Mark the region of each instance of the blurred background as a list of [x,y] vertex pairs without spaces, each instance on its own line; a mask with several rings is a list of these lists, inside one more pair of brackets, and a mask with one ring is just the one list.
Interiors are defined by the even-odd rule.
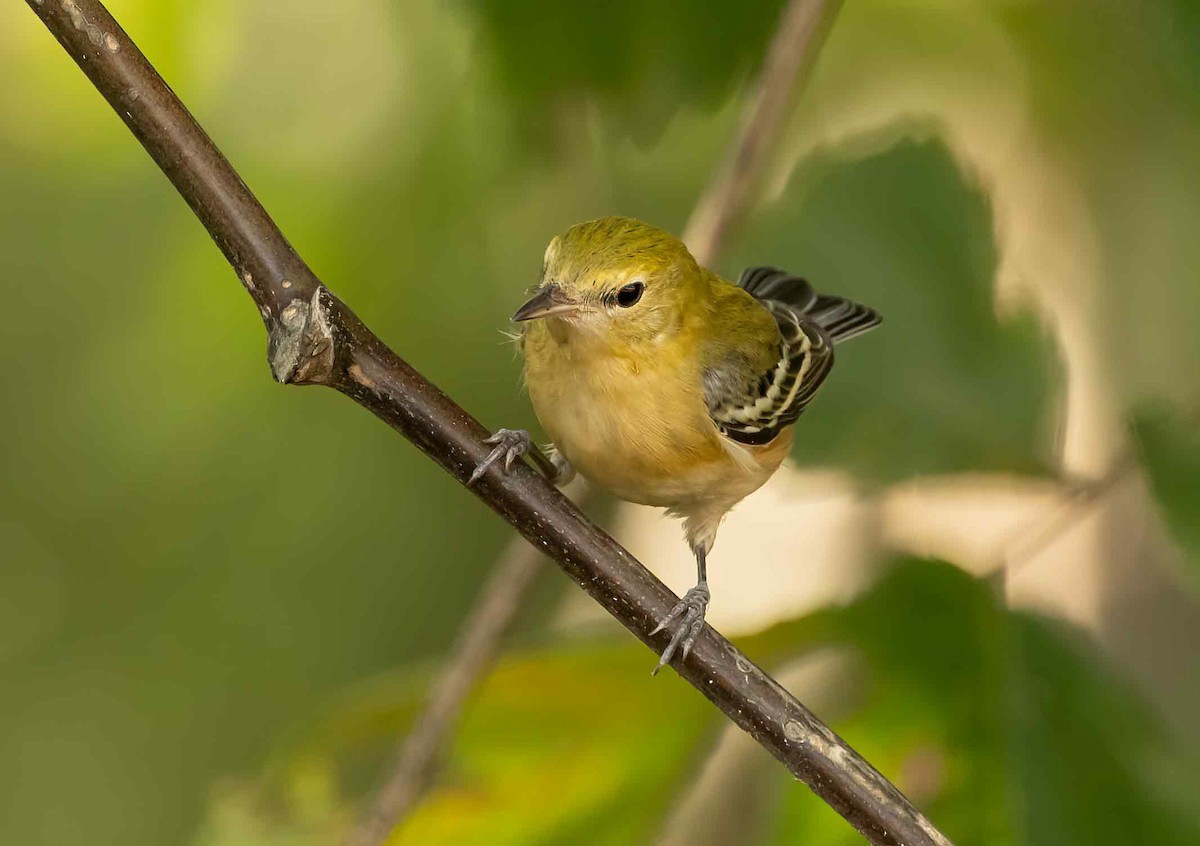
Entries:
[[[1200,294],[1200,6],[1190,0],[852,1],[835,17],[716,267],[730,278],[748,264],[778,264],[881,311],[884,327],[850,346],[798,429],[794,463],[731,515],[711,560],[711,622],[763,662],[962,844],[1200,843]],[[0,842],[236,846],[337,843],[367,803],[512,531],[401,438],[333,391],[281,389],[269,379],[261,321],[200,224],[25,4],[5,3],[0,20],[0,268],[5,306],[0,379]],[[733,140],[784,4],[779,0],[723,4],[501,0],[290,2],[111,0],[108,7],[212,135],[312,266],[390,345],[489,426],[537,428],[502,328],[539,270],[545,242],[569,224],[607,214],[633,215],[680,233]],[[858,835],[672,673],[651,680],[653,657],[546,563],[452,738],[434,783],[390,843],[858,843]],[[654,510],[593,500],[593,513],[678,592],[692,584],[692,564],[677,525]]]

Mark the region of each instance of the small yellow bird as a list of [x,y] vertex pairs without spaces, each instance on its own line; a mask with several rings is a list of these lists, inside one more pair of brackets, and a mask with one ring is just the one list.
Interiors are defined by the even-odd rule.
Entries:
[[[793,425],[830,371],[835,345],[881,323],[876,311],[843,299],[817,294],[805,280],[770,267],[745,270],[736,286],[699,265],[682,242],[671,234],[629,217],[609,217],[576,225],[554,238],[546,250],[541,282],[511,320],[525,324],[518,343],[523,352],[525,381],[536,414],[553,441],[552,455],[560,484],[576,472],[626,501],[662,507],[683,520],[686,539],[697,559],[698,581],[654,631],[679,623],[654,672],[669,662],[680,647],[685,660],[702,626],[710,595],[706,580],[706,561],[721,522],[732,507],[767,481],[790,451]],[[488,442],[497,446],[475,471],[472,482],[504,455],[504,467],[530,448],[528,432],[500,429]]]

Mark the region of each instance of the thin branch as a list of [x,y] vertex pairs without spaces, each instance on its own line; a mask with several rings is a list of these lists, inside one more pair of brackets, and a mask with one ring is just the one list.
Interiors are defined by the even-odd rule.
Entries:
[[742,216],[746,205],[758,183],[795,95],[819,51],[820,44],[841,4],[841,0],[793,0],[784,9],[778,29],[768,49],[755,93],[749,100],[737,140],[729,149],[716,178],[702,197],[686,226],[683,239],[699,263],[711,267],[717,262],[733,226]]
[[[462,484],[487,453],[486,429],[380,341],[307,267],[220,152],[98,0],[26,0],[29,5],[123,119],[209,231],[257,305],[268,330],[268,356],[275,379],[286,384],[322,384],[342,392],[403,434]],[[944,844],[949,843],[898,790],[776,682],[708,626],[686,662],[673,662],[679,673],[850,822],[873,844]],[[529,465],[519,464],[506,474],[493,469],[469,489],[553,559],[616,619],[656,652],[665,647],[668,634],[648,635],[678,598]]]
[[[436,776],[444,745],[452,734],[469,697],[498,655],[498,644],[515,617],[523,593],[533,584],[532,576],[541,561],[540,553],[517,535],[505,549],[471,615],[464,621],[458,644],[423,711],[401,743],[392,766],[374,799],[347,842],[352,846],[378,846],[411,813]],[[767,159],[763,152],[771,148],[783,124],[785,110],[804,80],[801,69],[821,47],[814,35],[819,24],[828,26],[840,3],[792,0],[781,14],[779,24],[766,53],[763,70],[733,143],[692,214],[688,227],[688,246],[705,265],[718,257],[734,220],[741,217]],[[498,608],[507,608],[507,617],[497,612]]]
[[[347,841],[350,846],[373,846],[384,843],[392,831],[415,807],[435,777],[441,761],[444,745],[453,732],[469,697],[495,661],[501,639],[510,627],[544,560],[540,551],[519,536],[514,536],[494,566],[476,604],[462,626],[453,657],[439,677],[424,709],[400,745],[393,765],[370,807]],[[589,494],[584,483],[577,482],[576,503]]]
[[1002,543],[997,571],[1009,580],[1086,515],[1139,466],[1135,453],[1129,452],[1119,457],[1102,476],[1092,479],[1067,482],[1065,500],[1047,515],[1039,514],[1029,525],[1023,526]]

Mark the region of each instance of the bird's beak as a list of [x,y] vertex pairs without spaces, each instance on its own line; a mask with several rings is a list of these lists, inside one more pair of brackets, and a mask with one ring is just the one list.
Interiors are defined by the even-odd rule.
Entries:
[[534,296],[518,309],[511,319],[514,323],[553,316],[566,316],[575,312],[578,308],[579,304],[568,296],[560,287],[554,284],[547,284],[538,289]]

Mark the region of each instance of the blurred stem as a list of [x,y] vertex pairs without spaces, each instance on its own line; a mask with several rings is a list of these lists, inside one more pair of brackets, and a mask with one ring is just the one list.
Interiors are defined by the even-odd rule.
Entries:
[[1067,496],[1060,507],[1038,517],[1028,526],[1024,526],[1002,545],[997,571],[1006,583],[1040,553],[1086,515],[1092,507],[1098,503],[1139,467],[1136,455],[1131,452],[1119,457],[1105,474],[1095,479],[1085,480],[1071,479],[1065,486]]
[[[436,681],[423,711],[397,750],[394,764],[371,806],[349,838],[349,846],[373,846],[384,843],[389,835],[413,810],[436,776],[442,759],[445,744],[452,735],[470,696],[495,662],[501,641],[516,617],[542,565],[543,555],[518,534],[510,540],[495,565],[475,605],[463,623],[452,658]],[[582,503],[590,492],[585,482],[578,480],[573,485],[573,502]]]
[[467,699],[494,661],[502,637],[511,625],[541,564],[541,555],[519,536],[510,542],[492,571],[477,603],[463,624],[453,659],[436,682],[425,708],[398,750],[395,765],[369,811],[348,841],[355,846],[367,846],[384,842],[390,833],[417,803],[435,776],[442,754],[444,743],[451,735]]
[[717,263],[733,228],[744,216],[747,206],[759,184],[767,161],[777,142],[786,117],[810,71],[841,4],[841,0],[791,0],[784,9],[776,32],[767,50],[762,72],[748,101],[737,138],[729,148],[714,178],[696,206],[686,226],[683,239],[699,263],[711,267]]
[[[268,358],[275,379],[284,384],[321,384],[342,392],[400,432],[464,485],[489,450],[485,428],[384,344],[322,284],[284,238],[275,223],[192,116],[98,0],[27,0],[28,4],[119,115],[203,223],[255,303],[268,331]],[[779,684],[707,625],[687,660],[673,662],[676,671],[846,819],[873,844],[931,846],[949,841],[886,779]],[[665,647],[669,633],[649,634],[678,600],[674,594],[531,467],[520,462],[505,474],[494,467],[468,489],[550,556],[603,608],[657,653]],[[295,518],[314,526],[321,520],[303,491],[288,491]],[[306,451],[322,447],[293,434],[290,461],[305,462]],[[595,707],[608,707],[599,696]]]

